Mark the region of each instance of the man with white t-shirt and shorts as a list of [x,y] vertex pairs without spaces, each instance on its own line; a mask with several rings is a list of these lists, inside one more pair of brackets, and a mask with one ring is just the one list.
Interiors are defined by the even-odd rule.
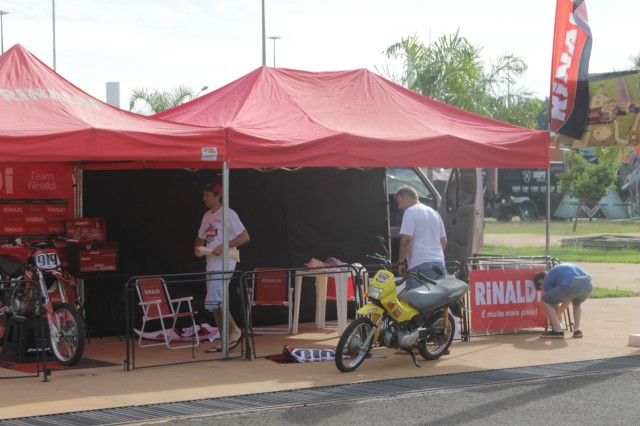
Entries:
[[[400,241],[398,261],[398,272],[402,277],[408,273],[420,273],[428,278],[435,279],[443,278],[445,271],[444,251],[447,241],[444,224],[438,212],[430,207],[420,203],[416,189],[409,186],[403,186],[398,189],[395,197],[399,209],[404,211],[400,231]],[[419,282],[415,280],[407,280],[405,289],[408,290],[420,286]],[[438,267],[443,274],[439,274],[433,270],[434,265]]]
[[[223,254],[222,185],[218,183],[206,185],[203,191],[203,201],[208,209],[203,217],[194,246],[196,255],[201,256],[198,248],[203,246],[213,250],[210,254],[206,256],[207,265],[206,272],[223,271]],[[205,308],[213,313],[216,326],[221,330],[222,324],[223,280],[221,275],[214,275],[206,281],[207,293],[205,300]],[[236,212],[229,208],[228,223],[229,248],[241,246],[250,240],[249,235]],[[229,330],[229,350],[234,349],[240,342],[242,333],[229,312],[228,318]],[[220,344],[204,352],[218,352],[222,350]],[[229,259],[229,270],[235,270],[236,261]]]

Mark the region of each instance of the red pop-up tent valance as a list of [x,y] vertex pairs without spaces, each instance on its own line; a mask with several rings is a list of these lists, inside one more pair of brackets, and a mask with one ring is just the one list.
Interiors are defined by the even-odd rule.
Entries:
[[212,163],[226,158],[226,142],[222,130],[181,124],[169,123],[127,112],[104,103],[90,96],[60,76],[20,45],[16,45],[0,56],[0,161],[9,163],[74,162],[189,162],[191,166],[211,167]]
[[262,67],[220,89],[175,108],[159,113],[155,117],[176,122],[225,128],[227,133],[229,168],[314,166],[321,167],[431,166],[446,167],[549,167],[548,133],[518,127],[475,115],[412,92],[364,69],[338,72],[312,72]]

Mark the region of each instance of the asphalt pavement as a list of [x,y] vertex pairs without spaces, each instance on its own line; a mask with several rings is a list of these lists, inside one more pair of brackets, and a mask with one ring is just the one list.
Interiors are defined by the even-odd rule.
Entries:
[[528,426],[533,424],[554,425],[581,425],[608,426],[637,424],[640,411],[638,392],[640,388],[640,370],[574,376],[496,385],[474,386],[468,388],[398,395],[393,397],[377,398],[291,408],[253,411],[229,415],[211,416],[180,420],[174,419],[171,423],[185,426],[220,425],[274,426],[283,425],[334,425],[338,424],[361,425],[465,425],[490,426],[499,425]]

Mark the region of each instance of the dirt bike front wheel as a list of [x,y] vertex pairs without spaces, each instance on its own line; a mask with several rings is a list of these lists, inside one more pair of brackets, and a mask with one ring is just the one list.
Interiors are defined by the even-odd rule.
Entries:
[[56,332],[50,326],[50,333],[51,349],[58,362],[63,365],[74,365],[78,363],[82,357],[84,351],[86,330],[86,326],[84,320],[77,309],[68,303],[59,303],[53,305],[53,317],[57,330]]
[[427,360],[435,360],[439,358],[444,354],[451,344],[454,336],[455,328],[454,318],[450,312],[448,316],[447,326],[445,328],[443,311],[439,311],[426,321],[425,326],[430,332],[426,340],[418,343],[418,349],[422,357]]
[[340,338],[336,348],[335,359],[336,367],[343,372],[351,372],[361,365],[370,351],[372,344],[372,339],[367,345],[365,343],[373,328],[373,323],[368,317],[361,317],[354,320],[344,331]]

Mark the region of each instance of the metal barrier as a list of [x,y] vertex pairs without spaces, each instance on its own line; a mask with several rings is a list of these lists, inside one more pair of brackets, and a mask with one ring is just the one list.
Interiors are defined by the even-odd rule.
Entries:
[[[297,277],[301,279],[322,276],[329,276],[338,273],[347,273],[353,278],[352,281],[354,288],[354,295],[356,306],[356,310],[364,305],[366,286],[366,268],[359,264],[341,264],[339,265],[310,267],[300,268],[263,268],[244,272],[240,278],[242,293],[246,298],[246,309],[244,312],[244,320],[248,333],[246,333],[246,345],[248,350],[245,354],[249,359],[251,356],[256,357],[254,336],[253,329],[253,318],[251,310],[251,298],[250,294],[252,286],[260,272],[268,274],[270,278],[293,280]],[[297,324],[299,311],[295,311],[293,315],[294,324]],[[295,294],[296,301],[299,309],[300,294]],[[319,313],[323,316],[325,312],[323,308]],[[316,309],[318,309],[318,301],[316,301],[317,305]]]
[[[131,277],[125,286],[124,295],[126,311],[126,357],[124,363],[125,370],[190,363],[242,358],[248,360],[256,357],[256,348],[253,329],[253,318],[251,310],[250,290],[258,272],[268,272],[271,278],[285,278],[291,280],[333,275],[337,273],[348,273],[352,278],[356,310],[366,304],[365,296],[368,288],[368,275],[372,276],[380,268],[379,264],[364,265],[358,264],[341,264],[337,265],[297,268],[268,268],[243,272],[238,279],[232,271],[167,275],[152,275]],[[195,359],[195,350],[192,349],[191,360],[185,361],[140,366],[136,359],[136,339],[133,335],[136,305],[136,282],[141,279],[162,278],[170,288],[179,286],[192,285],[198,285],[203,286],[207,279],[217,277],[232,282],[239,281],[239,295],[241,302],[243,337],[240,356],[234,357],[199,360]],[[446,262],[447,273],[468,282],[468,275],[465,266],[457,262]],[[467,315],[461,317],[462,325],[461,335],[463,341],[468,340],[469,332]],[[204,307],[204,301],[196,301],[194,303],[198,310]],[[295,294],[299,304],[300,294]],[[294,316],[300,316],[298,311]],[[324,310],[320,313],[324,315]]]
[[[6,377],[0,377],[0,379],[8,379],[34,377],[38,377],[43,373],[43,381],[47,382],[51,372],[47,367],[46,353],[48,349],[47,344],[48,327],[43,316],[44,303],[40,295],[38,283],[32,280],[15,279],[0,281],[0,326],[3,330],[0,343],[4,355],[11,353],[11,362],[23,363],[25,354],[28,349],[28,332],[30,328],[34,332],[35,354],[36,373],[28,374],[14,375]],[[26,315],[17,315],[12,312],[17,306],[13,303],[18,297],[25,306],[31,306],[27,311]],[[28,327],[30,322],[33,327]]]
[[[135,370],[137,368],[144,368],[166,366],[193,363],[245,358],[244,353],[249,351],[243,342],[241,349],[241,355],[236,357],[224,356],[220,358],[195,359],[195,345],[191,348],[191,360],[145,365],[136,365],[136,338],[134,334],[134,326],[136,315],[136,288],[138,280],[160,278],[164,280],[168,288],[178,294],[183,294],[185,286],[200,286],[198,290],[193,290],[190,294],[201,292],[209,279],[221,279],[226,281],[226,285],[236,282],[235,271],[219,271],[215,272],[207,272],[180,274],[135,276],[128,279],[124,289],[125,311],[125,332],[126,353],[124,364],[125,371]],[[204,300],[194,300],[193,304],[196,311],[205,310],[205,304]],[[242,307],[242,312],[246,312],[246,293],[241,290],[240,296]],[[247,335],[246,321],[242,322],[243,336]],[[221,330],[221,324],[215,325]],[[197,329],[192,331],[196,333]]]

